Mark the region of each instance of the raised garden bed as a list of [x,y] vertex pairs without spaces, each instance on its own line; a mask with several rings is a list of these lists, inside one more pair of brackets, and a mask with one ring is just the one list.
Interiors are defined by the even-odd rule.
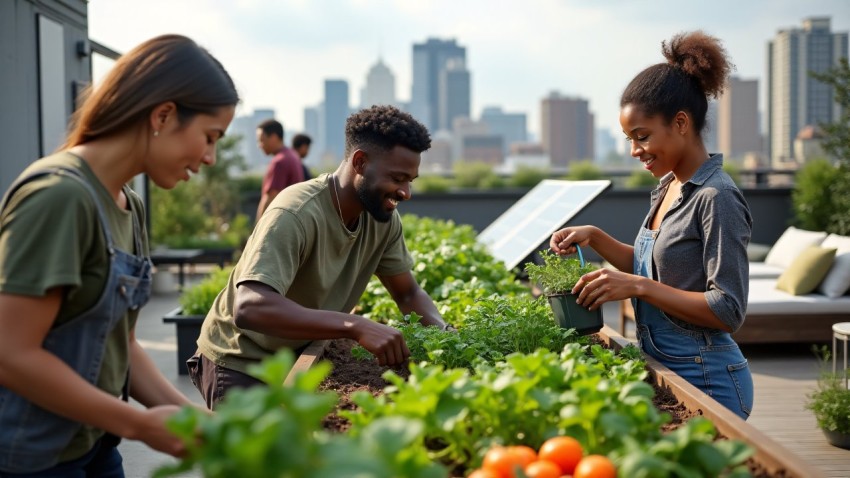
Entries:
[[[748,464],[753,475],[759,477],[783,477],[816,478],[823,474],[765,435],[751,426],[653,359],[646,357],[651,382],[656,388],[655,406],[673,416],[673,421],[666,426],[671,429],[697,415],[701,415],[711,420],[721,435],[742,441],[750,445],[756,451]],[[312,366],[326,355],[339,368],[326,379],[321,388],[333,390],[340,395],[338,409],[353,409],[355,405],[347,398],[356,391],[365,390],[378,395],[386,384],[380,376],[388,368],[379,366],[374,362],[356,362],[346,357],[347,346],[327,341],[316,341],[300,357],[287,378],[287,382],[291,382],[295,374]],[[607,325],[597,336],[611,348],[617,350],[630,343]],[[326,429],[342,431],[348,428],[347,421],[332,413],[323,421]],[[395,368],[396,373],[401,375],[407,371],[403,368]]]

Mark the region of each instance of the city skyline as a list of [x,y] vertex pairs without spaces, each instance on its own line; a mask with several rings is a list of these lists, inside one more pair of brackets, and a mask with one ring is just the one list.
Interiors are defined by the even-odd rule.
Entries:
[[[94,0],[89,3],[89,37],[122,52],[149,38],[162,33],[183,33],[211,51],[231,73],[243,99],[237,114],[246,115],[255,109],[272,108],[290,132],[303,130],[303,109],[321,103],[325,79],[346,79],[353,93],[362,90],[368,70],[381,58],[395,76],[397,100],[407,102],[411,100],[413,44],[432,38],[455,39],[467,49],[467,68],[472,74],[471,115],[476,120],[484,107],[493,106],[527,114],[529,130],[539,139],[541,100],[553,91],[588,99],[598,128],[608,128],[619,138],[618,104],[621,91],[638,71],[661,60],[660,43],[678,32],[701,29],[722,39],[738,69],[733,74],[743,79],[757,79],[762,86],[766,78],[766,44],[780,29],[798,28],[805,17],[831,16],[833,32],[850,31],[850,2],[839,0],[734,2],[723,0],[712,3],[712,8],[669,1],[631,2],[617,0],[586,6],[551,0],[536,0],[524,3],[470,1],[458,4],[445,1],[419,3],[360,0],[330,2],[246,0],[188,0],[181,2],[150,0],[142,10],[127,0]],[[759,110],[765,112],[765,88],[760,87]],[[359,105],[359,95],[349,99],[352,107]],[[95,74],[109,66],[95,63]]]

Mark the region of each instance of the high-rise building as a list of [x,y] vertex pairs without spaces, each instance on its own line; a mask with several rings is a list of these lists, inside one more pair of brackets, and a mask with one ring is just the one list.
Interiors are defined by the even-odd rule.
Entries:
[[[311,137],[311,150],[317,153],[324,151],[324,143],[321,134],[319,107],[308,107],[304,109],[304,133]],[[320,154],[309,154],[305,161],[308,165],[314,167],[319,165],[319,158]]]
[[411,114],[433,132],[440,126],[440,80],[441,72],[445,70],[450,60],[458,59],[465,63],[466,59],[466,48],[458,45],[455,39],[443,40],[430,37],[425,43],[413,45],[413,72],[410,111]]
[[829,17],[811,17],[803,20],[802,28],[781,29],[768,44],[768,92],[767,118],[769,155],[773,167],[784,167],[794,164],[793,143],[800,130],[809,125],[835,122],[842,112],[834,99],[833,88],[810,77],[809,72],[825,72],[837,64],[840,57],[848,57],[848,32],[832,33]]
[[[275,114],[275,109],[255,109],[249,114],[236,117],[231,123],[227,132],[227,136],[234,136],[238,135],[242,138],[237,147],[238,150],[245,160],[249,172],[257,172],[264,171],[270,159],[261,151],[257,144],[256,132],[259,124],[263,121],[274,118]],[[285,136],[290,137],[289,133],[284,125]]]
[[708,102],[706,114],[706,120],[705,127],[701,133],[703,142],[706,149],[709,154],[713,154],[719,152],[718,139],[718,101],[712,98]]
[[595,156],[595,161],[599,163],[604,163],[609,162],[609,160],[615,159],[615,162],[619,162],[620,156],[616,151],[616,139],[608,128],[599,128],[595,130],[595,142],[594,146]]
[[583,160],[592,160],[594,156],[594,120],[593,115],[589,110],[589,103],[586,99],[567,97],[555,92],[542,100],[541,111],[541,142],[545,152],[549,155],[552,168],[567,168],[571,162]]
[[717,118],[716,125],[718,144],[718,152],[723,153],[726,159],[736,159],[741,160],[749,153],[756,153],[761,151],[761,139],[758,122],[758,80],[745,80],[732,76],[722,96],[718,99]]
[[380,58],[377,63],[372,66],[367,74],[366,82],[361,92],[361,99],[360,104],[361,108],[368,108],[374,105],[396,105],[397,101],[395,95],[395,77],[391,70]]
[[527,142],[527,119],[525,113],[508,113],[503,111],[501,107],[491,106],[483,109],[479,120],[487,125],[491,134],[503,136],[504,153],[507,155],[511,144]]
[[349,98],[349,87],[346,80],[325,80],[324,95],[324,107],[322,113],[322,135],[324,142],[324,152],[334,157],[337,161],[344,158],[345,138],[344,133],[346,120],[350,113]]
[[470,118],[471,88],[470,74],[462,59],[454,58],[448,61],[445,69],[440,72],[439,85],[439,122],[438,129],[445,130],[450,130],[456,118]]

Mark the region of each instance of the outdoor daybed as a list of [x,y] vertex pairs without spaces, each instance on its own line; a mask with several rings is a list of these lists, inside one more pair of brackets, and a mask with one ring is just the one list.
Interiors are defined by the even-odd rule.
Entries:
[[[829,343],[832,338],[832,324],[850,321],[850,237],[802,230],[789,227],[769,251],[763,262],[751,262],[747,313],[743,326],[732,335],[738,343]],[[625,333],[625,320],[635,320],[630,301],[621,301],[620,333]],[[776,288],[781,281],[782,290]],[[833,258],[831,250],[836,250]]]

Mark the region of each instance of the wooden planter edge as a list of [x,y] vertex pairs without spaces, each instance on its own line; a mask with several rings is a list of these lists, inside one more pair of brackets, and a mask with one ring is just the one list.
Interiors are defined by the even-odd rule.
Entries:
[[307,370],[317,363],[322,359],[326,348],[330,342],[329,340],[317,340],[310,343],[297,358],[292,368],[285,379],[284,384],[288,386],[293,384],[297,374]]
[[[754,448],[756,460],[772,473],[782,469],[797,478],[817,478],[825,476],[820,470],[816,469],[792,452],[749,424],[712,398],[689,383],[653,358],[644,355],[650,374],[658,386],[667,389],[690,410],[694,411],[698,410],[715,425],[718,432],[729,438],[740,439]],[[606,324],[599,333],[600,338],[612,348],[618,350],[632,343]]]
[[[731,412],[708,395],[699,390],[653,358],[645,356],[650,373],[658,386],[667,389],[691,411],[700,410],[705,417],[712,421],[719,433],[727,437],[741,440],[755,449],[755,459],[771,473],[783,469],[793,477],[802,478],[820,478],[826,476],[819,470],[814,468],[789,450],[773,440]],[[292,369],[285,379],[285,384],[290,385],[297,374],[310,368],[322,358],[329,341],[319,340],[311,343],[297,359]],[[632,344],[606,324],[597,335],[610,347],[617,350]]]

